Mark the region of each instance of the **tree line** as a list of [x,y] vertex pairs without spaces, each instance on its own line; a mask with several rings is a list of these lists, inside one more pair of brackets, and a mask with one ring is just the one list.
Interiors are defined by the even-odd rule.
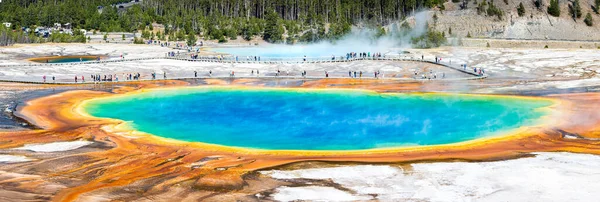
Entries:
[[[260,35],[269,42],[283,42],[283,34],[287,35],[287,41],[311,42],[338,38],[348,33],[352,25],[379,27],[404,18],[417,10],[443,5],[444,0],[144,0],[132,6],[120,8],[118,4],[129,2],[128,0],[4,0],[0,5],[0,21],[13,23],[13,28],[41,26],[51,26],[55,23],[71,23],[74,28],[107,32],[133,32],[153,29],[152,23],[162,24],[166,29],[159,35],[179,37],[168,37],[169,40],[192,34],[223,42],[241,36],[248,40]],[[159,38],[158,33],[154,37]]]

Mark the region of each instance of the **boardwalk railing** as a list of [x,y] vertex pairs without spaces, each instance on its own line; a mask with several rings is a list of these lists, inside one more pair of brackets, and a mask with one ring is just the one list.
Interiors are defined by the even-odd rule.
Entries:
[[[475,77],[468,79],[478,79],[487,78],[487,75],[478,73],[477,68],[475,70],[458,65],[453,65],[446,62],[437,62],[429,60],[416,59],[412,57],[403,56],[395,57],[368,57],[356,58],[334,57],[336,58],[328,57],[260,57],[262,58],[246,57],[242,58],[233,56],[199,56],[193,59],[189,56],[182,55],[172,56],[167,55],[163,57],[148,57],[125,59],[114,59],[94,61],[88,61],[68,63],[32,63],[24,64],[0,65],[0,67],[19,67],[42,66],[55,66],[76,65],[99,64],[122,62],[156,60],[163,59],[193,62],[216,63],[241,64],[315,64],[338,63],[345,63],[359,61],[395,61],[422,62],[446,67]],[[0,82],[42,83],[45,82],[37,82],[8,80],[0,79]],[[276,78],[286,78],[285,76],[273,77]],[[71,82],[64,82],[64,84],[74,84]],[[209,77],[212,78],[224,78],[222,77]],[[265,79],[270,77],[261,77]],[[94,82],[86,82],[90,84]],[[63,83],[55,83],[59,85]],[[291,78],[296,78],[292,76]]]
[[179,56],[167,57],[169,59],[194,62],[228,63],[233,64],[313,64],[336,63],[342,63],[358,61],[395,61],[422,62],[446,67],[461,72],[475,76],[482,77],[486,77],[477,73],[477,72],[462,66],[445,62],[437,62],[430,60],[417,59],[413,57],[402,56],[396,57],[373,57],[351,58],[346,59],[345,57],[306,57],[308,58],[300,57],[261,57],[241,58],[233,56],[199,56],[195,58]]

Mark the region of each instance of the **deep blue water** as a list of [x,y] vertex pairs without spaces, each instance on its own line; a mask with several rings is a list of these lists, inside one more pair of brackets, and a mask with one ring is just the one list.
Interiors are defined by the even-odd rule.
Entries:
[[86,111],[93,116],[113,118],[130,121],[131,126],[141,131],[168,138],[180,140],[249,148],[297,150],[351,150],[414,145],[429,145],[454,143],[492,135],[524,125],[534,124],[546,113],[537,109],[550,105],[550,101],[514,98],[439,94],[379,94],[367,91],[347,90],[288,90],[266,89],[202,88],[185,88],[181,89],[156,90],[113,98],[93,100],[85,106]]

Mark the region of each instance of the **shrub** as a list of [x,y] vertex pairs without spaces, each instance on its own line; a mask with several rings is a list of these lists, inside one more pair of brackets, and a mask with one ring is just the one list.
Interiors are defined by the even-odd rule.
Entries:
[[133,43],[136,44],[144,44],[144,40],[140,38],[136,37],[134,37],[134,39]]
[[218,43],[225,43],[229,41],[225,38],[226,37],[222,35],[218,40]]

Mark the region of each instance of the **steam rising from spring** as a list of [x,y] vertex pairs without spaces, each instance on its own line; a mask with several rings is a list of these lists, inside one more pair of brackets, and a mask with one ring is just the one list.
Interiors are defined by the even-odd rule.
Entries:
[[407,18],[403,21],[396,22],[389,25],[385,26],[386,34],[377,38],[376,35],[379,30],[371,28],[366,28],[354,27],[350,33],[333,42],[329,41],[323,41],[315,43],[290,45],[280,44],[274,44],[257,48],[234,48],[223,51],[234,55],[243,56],[280,57],[329,57],[334,56],[338,57],[343,56],[350,52],[367,53],[397,54],[404,49],[411,47],[411,38],[421,36],[427,31],[429,16],[428,11],[421,11]]

